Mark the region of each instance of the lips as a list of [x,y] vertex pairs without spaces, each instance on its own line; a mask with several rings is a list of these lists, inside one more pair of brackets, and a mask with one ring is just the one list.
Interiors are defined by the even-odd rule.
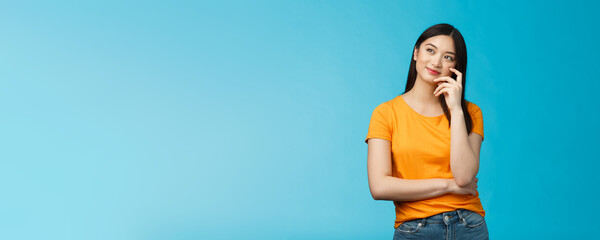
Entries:
[[439,72],[426,67],[426,68],[431,74],[436,75],[441,74]]

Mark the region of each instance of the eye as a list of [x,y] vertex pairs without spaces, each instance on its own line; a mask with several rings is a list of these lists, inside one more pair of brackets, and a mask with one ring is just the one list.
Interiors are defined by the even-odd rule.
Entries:
[[452,61],[454,61],[454,58],[450,56],[446,56],[447,58],[448,59]]
[[426,49],[426,50],[431,52],[431,53],[435,52],[431,49]]

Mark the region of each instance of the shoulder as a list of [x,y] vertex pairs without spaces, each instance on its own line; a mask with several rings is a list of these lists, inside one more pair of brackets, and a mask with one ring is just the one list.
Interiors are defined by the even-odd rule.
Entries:
[[470,115],[473,117],[477,118],[481,118],[482,114],[482,111],[480,107],[476,104],[472,102],[465,100],[467,103],[467,110],[468,110]]
[[381,111],[388,112],[393,111],[394,106],[398,106],[398,101],[400,101],[400,95],[399,95],[391,99],[379,104],[375,109],[375,111]]
[[480,111],[481,111],[480,107],[476,104],[472,102],[465,100],[467,103],[467,109],[468,109],[470,113],[474,113]]

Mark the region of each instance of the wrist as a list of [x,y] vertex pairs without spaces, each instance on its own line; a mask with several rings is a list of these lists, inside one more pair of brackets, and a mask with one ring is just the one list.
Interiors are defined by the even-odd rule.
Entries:
[[455,116],[463,116],[463,112],[462,108],[454,108],[456,109],[451,109],[450,112],[452,117]]
[[442,179],[444,180],[443,183],[444,185],[443,189],[445,193],[451,193],[453,191],[452,184],[454,181],[454,179]]

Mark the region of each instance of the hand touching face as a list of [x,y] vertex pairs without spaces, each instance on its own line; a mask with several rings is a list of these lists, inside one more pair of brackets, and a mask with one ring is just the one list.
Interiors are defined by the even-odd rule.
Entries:
[[434,91],[433,93],[436,97],[443,93],[447,105],[450,111],[457,109],[461,109],[462,89],[463,88],[462,83],[463,83],[462,78],[462,73],[454,68],[449,69],[457,75],[456,80],[448,76],[439,77],[432,80],[437,83],[438,87]]
[[449,69],[456,66],[456,58],[454,42],[450,36],[442,35],[437,35],[426,40],[420,45],[419,49],[415,49],[414,55],[414,59],[416,62],[416,69],[419,77],[427,82],[431,84],[436,84],[433,79],[445,76],[450,76],[454,73]]

